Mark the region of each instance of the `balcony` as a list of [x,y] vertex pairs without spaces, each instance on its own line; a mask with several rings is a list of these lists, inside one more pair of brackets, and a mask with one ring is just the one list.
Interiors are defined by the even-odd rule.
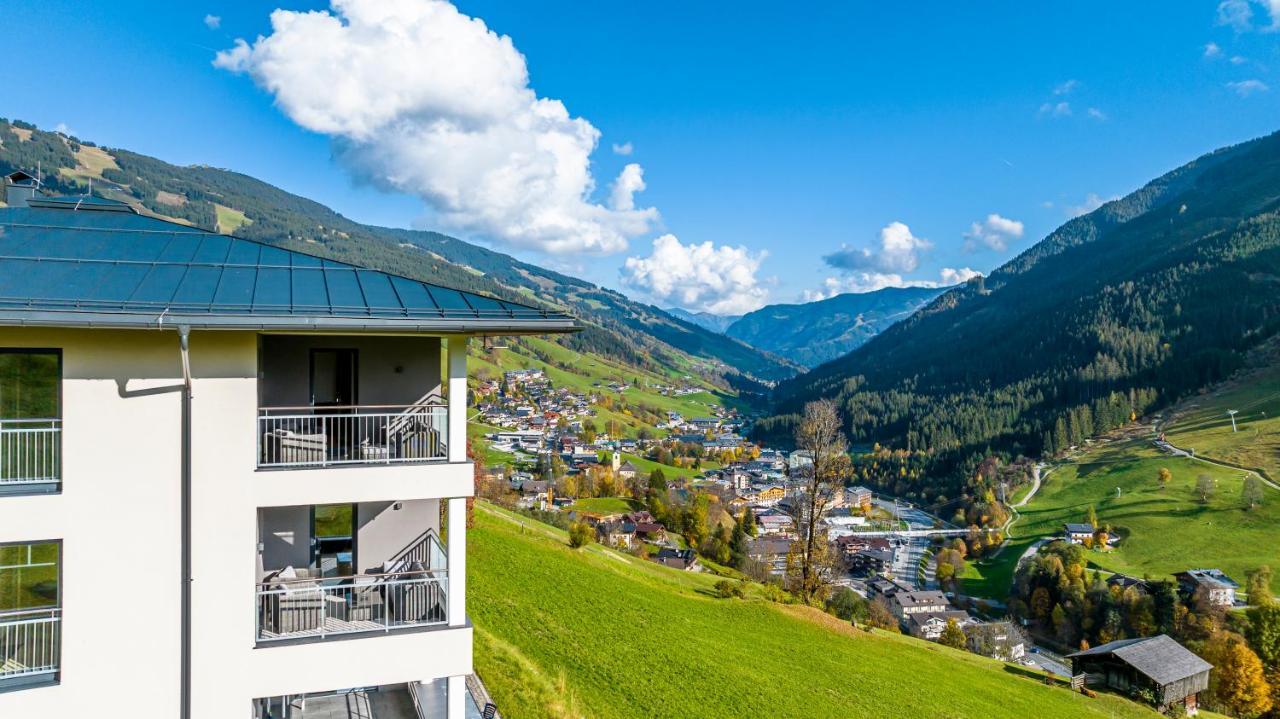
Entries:
[[61,476],[61,419],[0,419],[0,491],[27,491],[42,485],[57,485]]
[[263,644],[295,639],[320,640],[333,636],[398,630],[448,624],[449,573],[447,553],[438,538],[439,502],[432,499],[394,502],[261,509],[261,530],[264,540],[259,566],[285,568],[263,571],[256,589],[257,640]]
[[258,412],[258,468],[308,468],[360,464],[387,464],[446,460],[448,447],[448,406],[428,400],[410,405],[300,407],[263,407]]
[[0,612],[0,690],[13,687],[55,680],[60,667],[60,649],[61,611],[55,608]]

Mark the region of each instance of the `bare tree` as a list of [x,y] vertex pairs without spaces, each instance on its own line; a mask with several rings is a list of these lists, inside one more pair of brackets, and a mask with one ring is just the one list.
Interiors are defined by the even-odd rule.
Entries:
[[807,403],[795,434],[795,444],[802,460],[792,464],[792,478],[799,481],[799,494],[790,505],[790,511],[799,539],[795,552],[794,570],[788,578],[789,590],[810,603],[821,599],[831,581],[829,554],[820,525],[831,505],[835,492],[843,490],[843,484],[851,469],[842,421],[835,403],[829,399]]

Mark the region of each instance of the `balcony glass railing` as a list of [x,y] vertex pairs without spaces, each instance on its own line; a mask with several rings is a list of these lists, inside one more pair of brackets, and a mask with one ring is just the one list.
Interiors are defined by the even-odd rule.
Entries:
[[61,478],[61,419],[0,419],[0,489],[24,485],[57,483]]
[[59,608],[0,612],[0,688],[8,683],[26,682],[54,676],[60,668],[60,637],[61,615]]
[[443,460],[447,458],[448,430],[448,407],[439,403],[389,406],[309,407],[283,407],[261,408],[258,416],[259,467],[295,468],[353,464],[383,464]]

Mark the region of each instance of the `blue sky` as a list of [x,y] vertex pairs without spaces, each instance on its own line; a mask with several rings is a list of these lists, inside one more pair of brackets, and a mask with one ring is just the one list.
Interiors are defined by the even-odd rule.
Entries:
[[[0,113],[179,163],[203,163],[246,172],[370,223],[440,229],[656,302],[727,313],[836,291],[960,276],[965,268],[987,273],[1082,209],[1129,190],[1206,151],[1280,129],[1280,35],[1264,2],[838,3],[816,5],[594,2],[458,0],[457,10],[509,39],[527,67],[527,86],[503,42],[452,16],[408,14],[425,27],[420,62],[413,45],[388,52],[385,29],[411,19],[382,17],[370,32],[327,35],[272,29],[271,11],[326,9],[328,4],[266,2],[74,3],[53,1],[0,4],[0,22],[17,51],[30,41],[28,72],[8,72],[0,85]],[[568,112],[531,137],[518,136],[528,97],[559,100]],[[513,169],[504,153],[553,142],[592,143],[556,151],[553,171],[536,159]],[[642,170],[644,189],[615,194],[628,163]],[[458,125],[448,139],[424,134],[443,118]],[[237,37],[251,43],[215,68],[215,52],[231,49]],[[501,182],[513,172],[555,186],[526,194],[533,181]],[[373,59],[322,65],[360,54],[363,42]],[[335,89],[345,80],[353,88],[349,106]],[[347,26],[362,0],[347,0]]]

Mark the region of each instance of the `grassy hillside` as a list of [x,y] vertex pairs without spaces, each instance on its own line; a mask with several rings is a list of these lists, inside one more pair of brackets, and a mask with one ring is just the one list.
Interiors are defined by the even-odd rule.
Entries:
[[[1243,372],[1222,385],[1191,398],[1170,412],[1162,425],[1168,440],[1178,447],[1194,449],[1197,455],[1224,461],[1231,464],[1260,469],[1275,482],[1280,478],[1280,347],[1269,347],[1252,360],[1261,365]],[[1233,431],[1227,410],[1236,410],[1237,431]]]
[[[1022,516],[1012,527],[1010,542],[995,560],[970,566],[964,584],[967,593],[1004,600],[1019,556],[1039,537],[1060,536],[1064,522],[1084,522],[1088,506],[1094,505],[1101,524],[1111,524],[1123,540],[1111,551],[1090,551],[1087,556],[1094,567],[1139,576],[1161,577],[1187,568],[1219,567],[1243,584],[1245,572],[1264,564],[1275,564],[1274,548],[1280,541],[1280,491],[1266,487],[1263,504],[1249,511],[1240,497],[1244,473],[1184,457],[1174,457],[1157,451],[1145,438],[1107,443],[1085,452],[1048,474],[1038,494],[1020,511]],[[1196,493],[1197,478],[1204,474],[1215,480],[1215,495],[1205,504]],[[1173,478],[1163,489],[1157,479],[1160,468],[1168,468]]]
[[1026,670],[903,637],[863,632],[813,610],[777,605],[758,598],[723,600],[712,597],[714,577],[674,571],[596,546],[569,550],[564,533],[478,501],[475,527],[468,537],[470,615],[476,627],[476,666],[506,716],[515,719],[562,717],[624,718],[647,717],[738,717],[763,713],[773,716],[844,719],[865,716],[994,717],[1156,717],[1136,704],[1108,696],[1092,699],[1047,685]]

